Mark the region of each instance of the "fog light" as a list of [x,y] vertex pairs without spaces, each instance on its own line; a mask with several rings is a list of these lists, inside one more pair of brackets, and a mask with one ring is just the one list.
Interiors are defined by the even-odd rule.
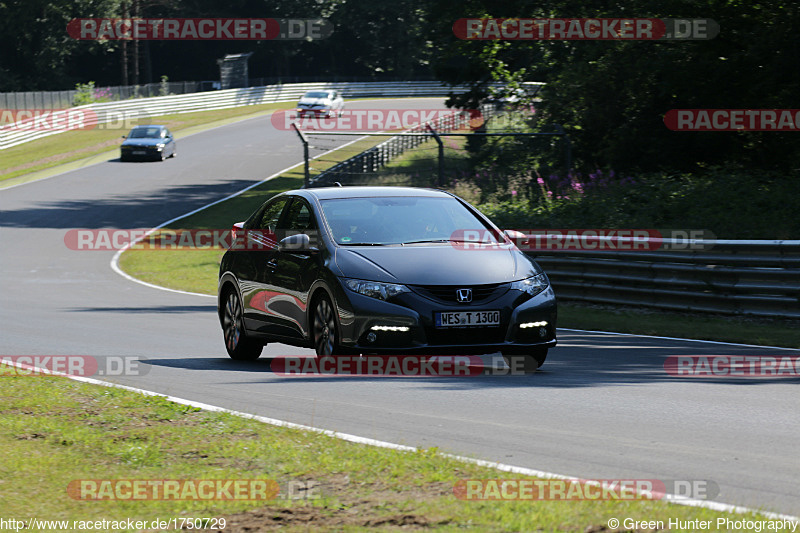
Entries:
[[369,343],[372,343],[376,341],[377,339],[377,335],[373,332],[371,332],[367,334],[366,339]]
[[539,335],[544,338],[547,334],[547,330],[545,327],[541,327],[539,331]]
[[379,326],[372,326],[370,329],[374,331],[384,331],[401,332],[405,332],[409,331],[409,327],[403,326],[383,326],[377,325]]
[[518,326],[522,329],[540,327],[544,330],[548,323],[545,321],[540,321],[538,322],[533,322],[523,323]]

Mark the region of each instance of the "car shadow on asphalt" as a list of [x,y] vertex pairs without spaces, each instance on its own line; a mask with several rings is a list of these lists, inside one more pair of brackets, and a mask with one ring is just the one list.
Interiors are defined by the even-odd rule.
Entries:
[[314,357],[290,354],[270,358],[265,356],[255,361],[236,361],[225,358],[190,358],[148,359],[149,364],[201,371],[250,372],[257,375],[253,379],[239,380],[237,384],[273,383],[277,380],[288,383],[369,382],[393,381],[416,382],[422,387],[449,390],[465,390],[491,387],[580,388],[604,386],[624,386],[657,383],[686,383],[747,386],[800,383],[799,368],[794,374],[749,376],[722,372],[700,375],[676,372],[674,362],[677,357],[689,358],[740,357],[766,356],[775,358],[792,357],[798,365],[800,353],[767,348],[717,344],[622,335],[570,332],[559,335],[559,346],[551,350],[544,365],[534,373],[513,372],[502,360],[499,354],[482,356],[467,375],[401,375],[393,374],[385,375],[302,373],[303,366],[295,364],[298,373],[287,372],[285,357]]

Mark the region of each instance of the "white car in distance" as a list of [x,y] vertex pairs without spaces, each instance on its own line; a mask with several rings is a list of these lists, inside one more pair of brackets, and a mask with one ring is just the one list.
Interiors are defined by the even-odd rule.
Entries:
[[310,115],[319,118],[323,118],[334,117],[340,114],[344,107],[344,103],[342,98],[338,91],[334,90],[312,90],[305,93],[298,102],[296,111],[298,118]]

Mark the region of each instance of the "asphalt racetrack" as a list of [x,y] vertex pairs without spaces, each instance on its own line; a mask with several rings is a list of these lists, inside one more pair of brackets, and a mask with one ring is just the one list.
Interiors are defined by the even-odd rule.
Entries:
[[[560,474],[596,479],[711,480],[719,489],[713,500],[794,515],[800,515],[800,395],[798,378],[674,377],[663,370],[666,357],[678,355],[795,355],[797,351],[563,330],[543,369],[532,376],[396,377],[279,376],[270,370],[269,356],[312,354],[311,350],[269,344],[258,362],[234,362],[226,356],[213,298],[158,290],[135,283],[114,272],[108,264],[115,252],[73,251],[64,246],[64,234],[72,228],[150,228],[242,189],[302,160],[302,149],[295,132],[275,130],[267,117],[246,120],[178,139],[178,158],[161,163],[124,163],[114,160],[0,191],[1,338],[0,355],[121,355],[147,357],[147,374],[113,378],[118,383],[240,411],[401,444],[426,447]],[[442,99],[355,102],[347,107],[441,107]]]

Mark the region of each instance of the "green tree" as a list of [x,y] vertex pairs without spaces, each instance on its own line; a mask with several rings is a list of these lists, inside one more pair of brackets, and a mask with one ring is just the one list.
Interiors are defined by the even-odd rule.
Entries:
[[663,116],[668,110],[686,108],[794,108],[800,89],[800,46],[794,32],[800,25],[800,7],[781,1],[706,0],[701,2],[682,0],[631,0],[613,3],[560,0],[509,3],[501,9],[491,2],[469,1],[456,7],[442,1],[431,16],[442,27],[463,16],[714,18],[721,26],[719,37],[705,41],[508,41],[463,41],[440,29],[436,34],[439,50],[433,67],[440,78],[454,84],[472,82],[473,90],[466,95],[452,98],[452,104],[470,108],[486,97],[490,81],[546,81],[542,104],[537,105],[540,128],[553,123],[562,124],[573,139],[576,164],[586,168],[611,167],[622,170],[694,169],[712,164],[740,164],[755,168],[795,168],[799,149],[795,133],[698,133],[672,132],[663,125]]

